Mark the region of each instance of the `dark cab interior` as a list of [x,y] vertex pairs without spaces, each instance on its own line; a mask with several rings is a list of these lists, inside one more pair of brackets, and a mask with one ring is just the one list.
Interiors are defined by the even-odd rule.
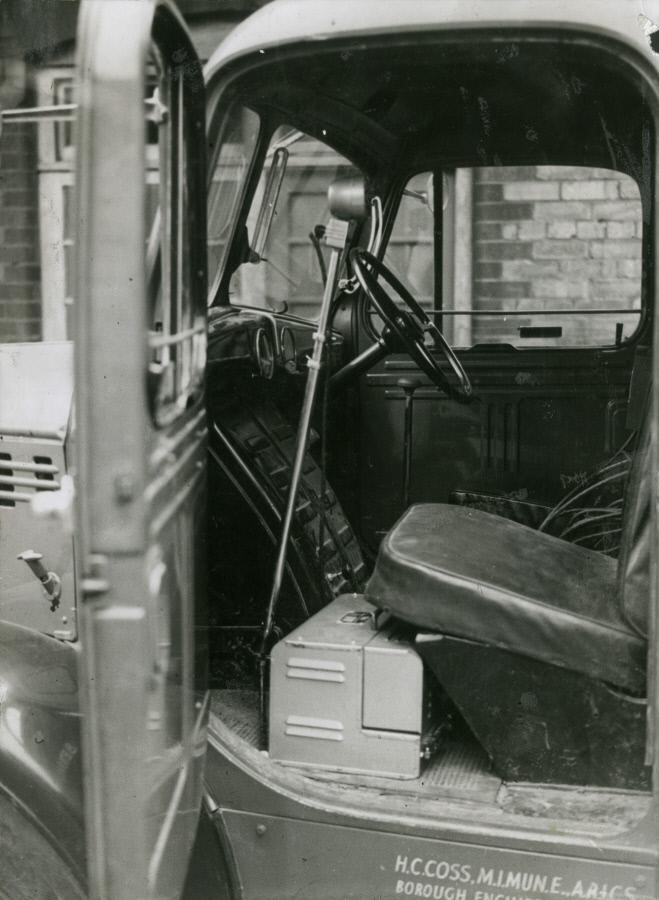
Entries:
[[[646,791],[646,667],[650,585],[650,486],[653,446],[651,375],[652,358],[655,112],[647,86],[625,56],[590,36],[535,29],[508,33],[405,34],[352,42],[327,40],[311,56],[301,48],[267,52],[258,66],[231,73],[220,106],[232,124],[211,148],[209,391],[211,426],[211,598],[212,674],[218,687],[246,695],[255,690],[259,647],[294,450],[297,424],[326,270],[327,180],[359,174],[366,182],[371,219],[351,226],[339,278],[271,643],[283,637],[341,594],[357,593],[399,624],[424,662],[436,699],[436,718],[450,722],[453,738],[475,747],[488,771],[505,781]],[[218,202],[236,211],[230,233],[215,225]],[[281,258],[267,243],[289,229]]]

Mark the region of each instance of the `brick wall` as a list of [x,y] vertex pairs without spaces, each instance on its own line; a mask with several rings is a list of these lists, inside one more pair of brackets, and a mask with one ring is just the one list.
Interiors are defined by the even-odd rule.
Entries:
[[[640,302],[642,216],[638,188],[629,177],[607,170],[559,166],[483,168],[475,171],[474,186],[473,227],[474,240],[473,305],[476,309],[553,310],[577,311],[594,307],[616,309],[638,307]],[[639,317],[617,314],[604,316],[566,315],[535,317],[532,324],[561,324],[564,332],[560,344],[612,344],[617,321],[625,323],[624,336],[631,334]],[[520,344],[517,327],[532,322],[529,316],[509,319],[476,317],[473,325],[472,342],[507,339]]]
[[36,130],[33,124],[10,124],[3,127],[0,145],[0,208],[2,212],[0,223],[0,341],[25,341],[40,340],[41,334],[40,270]]
[[[41,340],[42,320],[36,131],[38,126],[11,124],[3,127],[0,145],[0,342]],[[4,81],[0,80],[1,107],[32,106],[37,104],[36,91],[32,88],[27,97],[16,96],[12,85],[7,83],[7,59],[24,60],[46,64],[53,49],[59,64],[68,62],[72,66],[73,50],[65,43],[74,37],[78,3],[55,4],[50,0],[16,0],[16,3],[0,3],[0,44],[5,62]],[[233,24],[264,4],[269,0],[223,0],[218,6],[218,0],[182,0],[182,10],[188,19],[199,53],[206,59]]]

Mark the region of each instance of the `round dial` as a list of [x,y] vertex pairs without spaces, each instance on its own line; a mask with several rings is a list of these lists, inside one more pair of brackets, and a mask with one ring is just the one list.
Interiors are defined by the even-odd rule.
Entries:
[[295,337],[293,331],[287,326],[282,329],[280,336],[281,350],[281,355],[283,363],[287,371],[296,371],[297,367],[297,360],[296,355],[297,351]]
[[275,363],[275,355],[271,339],[264,328],[259,328],[256,333],[255,342],[255,351],[258,368],[261,375],[267,379],[271,379],[274,373]]

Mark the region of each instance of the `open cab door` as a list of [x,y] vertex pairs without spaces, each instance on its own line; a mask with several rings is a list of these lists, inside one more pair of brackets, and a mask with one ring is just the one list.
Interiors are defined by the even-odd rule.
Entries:
[[77,443],[76,515],[80,540],[77,564],[82,593],[80,618],[87,844],[91,896],[99,898],[179,897],[199,816],[207,709],[193,632],[203,591],[203,545],[206,424],[202,389],[205,353],[204,89],[199,63],[180,16],[168,1],[96,0],[82,5],[78,42],[77,282],[75,391]]

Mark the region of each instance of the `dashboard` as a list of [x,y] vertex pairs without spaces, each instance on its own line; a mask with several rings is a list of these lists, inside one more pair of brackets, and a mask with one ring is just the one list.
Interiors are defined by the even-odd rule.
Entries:
[[[307,371],[306,360],[312,353],[316,324],[287,314],[278,314],[246,307],[231,306],[214,308],[209,311],[208,328],[208,363],[211,370],[229,367],[236,369],[246,369],[251,376],[259,376],[267,382],[280,375],[296,375]],[[342,337],[333,331],[328,344],[330,351],[330,370],[335,371],[340,367],[342,359]]]

